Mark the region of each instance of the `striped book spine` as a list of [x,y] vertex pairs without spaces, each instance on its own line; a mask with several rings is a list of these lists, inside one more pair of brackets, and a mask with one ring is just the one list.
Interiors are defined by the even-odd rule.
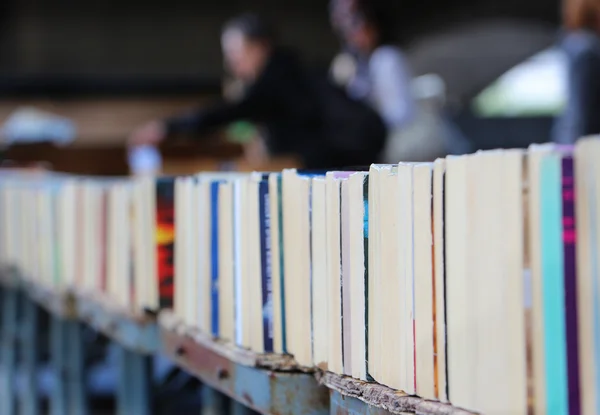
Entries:
[[577,299],[576,264],[575,188],[575,183],[573,159],[570,155],[562,158],[562,215],[563,235],[564,269],[565,311],[566,328],[569,406],[569,415],[580,415],[581,409],[579,382],[578,330]]
[[267,179],[263,179],[259,184],[259,204],[260,226],[261,258],[262,305],[263,325],[263,344],[265,352],[274,352],[273,313],[273,291],[272,276],[271,253],[271,223],[269,207],[270,203],[269,186]]

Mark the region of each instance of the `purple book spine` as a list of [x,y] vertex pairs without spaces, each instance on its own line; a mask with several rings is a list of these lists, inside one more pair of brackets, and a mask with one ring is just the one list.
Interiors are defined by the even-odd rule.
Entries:
[[580,401],[579,378],[578,333],[576,263],[575,187],[574,169],[572,156],[564,156],[562,160],[562,180],[563,224],[564,266],[565,312],[567,350],[569,415],[581,415]]

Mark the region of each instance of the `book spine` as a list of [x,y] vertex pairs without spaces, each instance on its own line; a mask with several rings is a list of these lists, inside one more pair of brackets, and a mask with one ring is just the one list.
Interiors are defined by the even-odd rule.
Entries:
[[368,300],[369,296],[368,285],[369,271],[368,251],[369,253],[369,202],[368,198],[369,192],[369,180],[368,175],[364,177],[363,186],[363,243],[364,255],[363,259],[364,265],[364,323],[364,331],[365,347],[364,366],[365,378],[368,372],[369,350],[368,347],[369,316],[368,312],[369,308]]
[[76,215],[75,224],[74,240],[75,241],[74,252],[75,254],[74,263],[75,274],[72,282],[81,286],[84,273],[85,244],[84,231],[85,225],[83,189],[80,183],[75,190],[75,217]]
[[175,193],[174,188],[174,180],[170,179],[156,181],[156,241],[157,263],[159,306],[161,308],[172,308],[174,304],[174,267],[175,227],[174,197]]
[[351,299],[351,295],[350,260],[349,256],[350,248],[350,236],[348,192],[348,181],[341,182],[340,191],[340,245],[341,267],[341,291],[342,343],[343,371],[345,375],[352,376],[352,322],[350,310],[352,306]]
[[598,277],[600,270],[597,255],[594,254],[598,251],[598,225],[596,212],[598,208],[596,190],[597,186],[596,182],[596,178],[594,174],[590,174],[588,177],[590,187],[586,190],[590,193],[589,199],[590,221],[590,249],[592,260],[591,269],[592,267],[593,301],[593,334],[595,349],[595,375],[596,391],[595,401],[597,413],[600,413],[600,295],[600,286]]
[[[448,324],[447,317],[448,313],[447,300],[448,289],[447,291],[446,267],[447,262],[446,255],[447,250],[446,241],[446,205],[444,201],[446,200],[446,175],[444,170],[441,181],[441,201],[442,199],[441,208],[441,228],[443,236],[443,242],[441,246],[442,254],[442,268],[438,270],[442,275],[441,279],[443,283],[442,287],[443,291],[441,298],[443,298],[443,319],[440,320],[443,324],[443,352],[445,365],[444,366],[444,371],[440,374],[444,379],[443,400],[446,401],[450,399],[449,390],[448,355],[448,335],[447,330]],[[438,382],[440,380],[438,376]]]
[[259,204],[260,226],[261,260],[262,307],[263,325],[263,346],[265,352],[273,352],[273,303],[272,280],[271,251],[271,223],[269,207],[270,201],[269,186],[267,180],[262,180],[259,185]]
[[578,323],[577,306],[576,255],[575,194],[575,183],[573,159],[570,155],[562,158],[562,215],[563,233],[564,267],[565,310],[566,326],[569,404],[569,415],[579,415],[581,411],[579,380],[578,332],[577,327]]
[[56,190],[52,193],[50,207],[51,205],[52,228],[51,232],[54,243],[53,246],[53,254],[52,258],[53,266],[53,276],[52,281],[55,286],[59,286],[61,281],[61,263],[60,259],[62,255],[62,240],[60,232],[60,211],[58,191]]
[[136,280],[136,249],[141,249],[136,246],[136,233],[140,231],[136,227],[136,215],[140,215],[139,210],[136,210],[134,199],[134,188],[128,189],[127,204],[129,210],[128,214],[129,236],[129,265],[128,285],[129,291],[126,298],[128,298],[131,304],[135,304],[136,302],[137,291],[135,282]]
[[547,408],[552,408],[557,414],[568,413],[566,345],[565,315],[564,304],[565,297],[563,277],[564,263],[564,255],[562,243],[562,218],[561,169],[559,155],[552,157],[545,157],[541,163],[541,210],[540,214],[541,226],[542,256],[543,302],[545,355],[547,399]]
[[242,219],[241,204],[241,183],[237,180],[233,182],[233,221],[234,261],[234,302],[235,306],[234,310],[235,342],[238,346],[243,344],[244,320],[242,316],[244,309],[242,290],[242,271],[241,267],[242,257],[242,244],[241,223]]
[[192,297],[198,297],[196,313],[196,320],[200,329],[204,331],[210,331],[208,321],[209,321],[208,300],[210,294],[207,288],[210,287],[210,270],[207,266],[210,260],[211,246],[206,233],[211,231],[211,222],[208,215],[210,210],[209,204],[210,198],[204,189],[209,190],[203,182],[199,181],[198,186],[200,190],[195,196],[197,200],[198,211],[193,213],[198,215],[196,231],[199,238],[197,238],[197,249],[196,253],[198,260],[197,274],[193,277],[197,279],[196,292],[192,293]]
[[281,324],[282,328],[281,332],[282,336],[282,348],[284,353],[287,353],[287,349],[286,316],[285,289],[284,274],[284,257],[283,212],[282,187],[282,177],[281,175],[277,177],[277,195],[279,234],[279,255],[280,277],[280,291],[278,294],[281,299]]
[[438,346],[438,320],[439,315],[437,312],[437,298],[438,292],[442,288],[436,285],[437,274],[436,265],[436,240],[435,207],[435,176],[432,174],[432,188],[433,196],[431,199],[431,217],[432,243],[431,247],[432,261],[432,289],[433,301],[432,305],[433,327],[433,346],[434,390],[434,396],[440,400],[439,381]]
[[219,337],[219,291],[218,287],[219,277],[219,252],[218,248],[219,244],[218,227],[218,207],[219,182],[212,182],[210,190],[211,204],[210,208],[211,210],[211,291],[211,331],[214,337]]
[[107,287],[108,271],[107,267],[108,261],[107,239],[108,235],[108,190],[101,190],[101,206],[100,221],[101,243],[100,250],[101,248],[100,271],[100,290],[106,293]]

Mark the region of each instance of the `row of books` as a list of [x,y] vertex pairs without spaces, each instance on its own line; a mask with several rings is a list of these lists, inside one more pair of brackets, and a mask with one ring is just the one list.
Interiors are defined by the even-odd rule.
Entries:
[[290,353],[302,365],[380,383],[399,390],[487,414],[595,414],[600,412],[600,294],[597,262],[600,225],[600,138],[580,140],[574,148],[543,145],[524,150],[497,150],[441,159],[436,162],[370,166],[365,170],[317,172],[288,170],[278,173],[206,173],[174,178],[104,179],[8,170],[0,173],[0,262],[20,267],[25,276],[58,289],[79,289],[101,292],[133,311],[171,309],[185,324],[258,353]]

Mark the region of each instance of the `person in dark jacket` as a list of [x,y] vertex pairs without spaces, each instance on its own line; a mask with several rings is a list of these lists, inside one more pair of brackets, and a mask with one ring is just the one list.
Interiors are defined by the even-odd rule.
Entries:
[[561,43],[567,62],[567,104],[564,112],[555,125],[554,136],[554,141],[563,144],[570,144],[582,137],[593,134],[600,134],[600,0],[565,0],[565,24],[567,31]]
[[359,148],[348,146],[352,151],[345,151],[344,141],[336,127],[343,131],[343,118],[339,124],[327,117],[329,113],[339,114],[325,107],[330,102],[340,102],[329,98],[332,92],[314,80],[304,68],[295,54],[278,46],[272,28],[256,15],[248,14],[233,19],[225,25],[222,35],[222,46],[226,64],[234,76],[242,80],[247,88],[240,100],[212,105],[201,110],[163,121],[155,121],[138,128],[130,137],[130,145],[157,144],[170,134],[186,131],[203,132],[239,120],[245,120],[260,124],[266,129],[266,147],[271,155],[293,155],[299,157],[306,168],[315,169],[367,164],[375,161],[382,146],[385,132],[379,119],[368,114],[364,118],[366,123],[361,130],[362,137],[348,137],[349,143],[360,142]]

